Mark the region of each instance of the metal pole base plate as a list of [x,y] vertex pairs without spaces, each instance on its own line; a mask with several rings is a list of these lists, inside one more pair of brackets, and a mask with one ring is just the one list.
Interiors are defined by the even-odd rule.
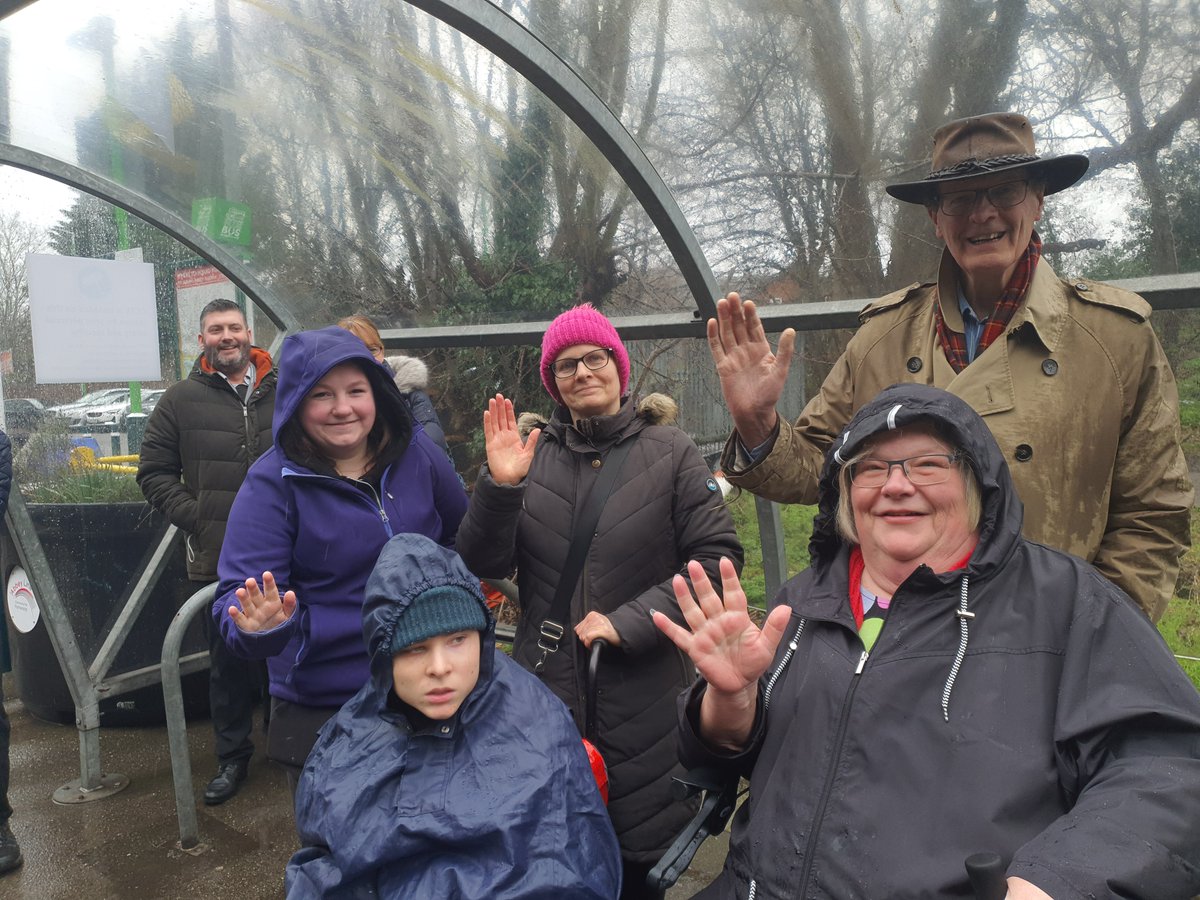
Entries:
[[89,789],[82,788],[82,780],[74,780],[57,789],[52,796],[53,802],[62,805],[71,805],[103,799],[119,792],[127,787],[131,781],[124,774],[101,774],[99,787]]

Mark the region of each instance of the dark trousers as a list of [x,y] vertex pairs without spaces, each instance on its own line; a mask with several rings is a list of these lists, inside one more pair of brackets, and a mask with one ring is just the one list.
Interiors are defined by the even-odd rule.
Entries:
[[647,886],[646,879],[655,862],[638,863],[623,858],[623,879],[620,900],[663,900],[665,892],[654,890]]
[[272,696],[269,700],[271,718],[268,733],[267,757],[283,768],[287,776],[289,787],[294,798],[305,762],[317,740],[320,729],[339,711],[339,707],[312,707],[294,703]]
[[215,748],[218,765],[249,760],[255,748],[250,738],[253,728],[254,706],[266,695],[267,673],[266,662],[262,660],[247,660],[234,655],[226,644],[210,614],[200,612],[210,651],[209,697],[211,718],[215,739]]
[[[8,800],[8,793],[10,778],[10,749],[11,729],[10,722],[4,707],[3,686],[0,680],[0,824],[7,823],[12,814],[12,809]],[[0,616],[0,628],[4,627],[3,616]]]

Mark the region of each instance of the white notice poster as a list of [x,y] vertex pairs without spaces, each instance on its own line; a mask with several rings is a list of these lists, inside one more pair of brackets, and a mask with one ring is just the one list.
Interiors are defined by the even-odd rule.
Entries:
[[41,383],[157,381],[162,379],[152,264],[61,256],[49,254],[31,254],[26,257],[36,382]]

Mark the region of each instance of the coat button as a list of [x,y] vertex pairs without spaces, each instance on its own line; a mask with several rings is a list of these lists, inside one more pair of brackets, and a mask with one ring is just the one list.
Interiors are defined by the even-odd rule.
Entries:
[[906,363],[907,370],[911,373],[916,373],[920,371],[923,365],[922,361],[918,356],[913,356],[908,359]]
[[1015,450],[1015,457],[1017,461],[1024,462],[1029,461],[1033,455],[1033,450],[1031,446],[1027,444],[1019,444]]
[[1047,359],[1042,362],[1041,367],[1045,375],[1050,376],[1056,375],[1059,369],[1059,365],[1055,359]]
[[1083,282],[1078,282],[1073,286],[1079,291],[1083,291],[1085,292],[1090,290],[1090,286]]
[[593,468],[599,468],[602,464],[601,460],[598,457],[592,460],[591,464]]
[[441,732],[442,734],[446,734],[450,732],[450,726],[444,724],[441,728]]

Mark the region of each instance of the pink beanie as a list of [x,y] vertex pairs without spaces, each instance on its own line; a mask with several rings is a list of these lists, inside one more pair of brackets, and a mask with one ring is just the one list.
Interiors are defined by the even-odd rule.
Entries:
[[589,303],[585,303],[563,312],[555,318],[545,333],[542,342],[541,373],[543,384],[556,402],[561,404],[562,400],[551,366],[557,357],[565,348],[581,344],[592,344],[612,350],[613,359],[618,369],[620,392],[623,397],[629,383],[630,363],[628,354],[616,330],[610,321]]

